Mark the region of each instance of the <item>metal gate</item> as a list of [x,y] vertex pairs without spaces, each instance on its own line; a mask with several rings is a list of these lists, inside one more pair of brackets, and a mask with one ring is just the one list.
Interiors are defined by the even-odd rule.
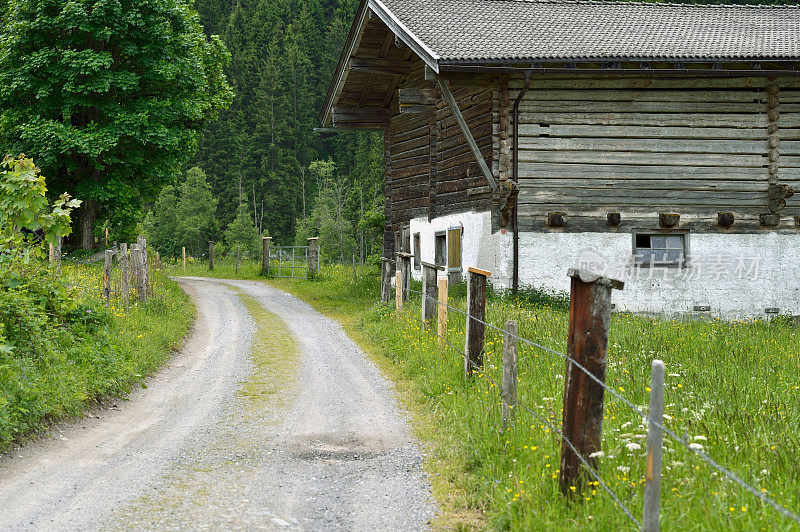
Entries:
[[[276,246],[271,248],[270,253],[270,267],[277,278],[305,278],[308,276],[309,252],[309,246]],[[316,274],[319,270],[319,261],[316,261]]]

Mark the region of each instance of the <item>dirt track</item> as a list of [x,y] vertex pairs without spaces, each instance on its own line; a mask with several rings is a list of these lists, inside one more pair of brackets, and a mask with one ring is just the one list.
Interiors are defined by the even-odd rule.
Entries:
[[[54,430],[46,439],[17,450],[0,460],[0,529],[219,528],[228,529],[388,530],[423,529],[436,512],[421,465],[422,458],[388,384],[375,367],[336,324],[293,297],[258,282],[184,279],[180,282],[198,306],[198,319],[188,343],[169,365],[126,401]],[[298,344],[300,356],[290,380],[292,387],[255,404],[242,400],[242,387],[271,380],[270,367],[253,364],[249,353],[255,324],[235,291],[240,289],[282,320],[273,326],[289,330]]]

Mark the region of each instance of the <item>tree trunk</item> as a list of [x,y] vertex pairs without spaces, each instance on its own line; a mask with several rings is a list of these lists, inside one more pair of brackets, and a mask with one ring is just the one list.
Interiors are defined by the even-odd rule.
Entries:
[[93,248],[94,242],[93,233],[98,210],[98,205],[95,199],[89,199],[85,201],[84,207],[80,212],[80,226],[81,248],[85,250],[89,250]]

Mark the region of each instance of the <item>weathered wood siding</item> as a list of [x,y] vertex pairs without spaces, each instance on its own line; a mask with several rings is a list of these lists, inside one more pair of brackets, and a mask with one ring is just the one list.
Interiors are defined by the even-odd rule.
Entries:
[[797,196],[787,200],[787,207],[783,213],[793,218],[800,215],[800,83],[779,83],[781,89],[778,95],[778,130],[777,134],[779,138],[778,151],[779,155],[778,164],[778,182],[792,186]]
[[[437,90],[435,83],[424,80],[424,63],[417,61],[413,66],[411,75],[398,85],[390,105],[392,115],[385,135],[386,153],[389,158],[386,164],[387,219],[383,253],[390,255],[394,252],[394,239],[392,235],[413,218],[423,216],[431,218],[456,212],[491,209],[491,200],[486,181],[451,111],[440,97],[434,114],[401,114],[398,101],[399,89],[415,88]],[[487,163],[492,164],[493,149],[492,142],[493,117],[492,112],[493,90],[485,88],[461,88],[452,90],[456,101]]]
[[[603,230],[607,212],[620,212],[625,223],[648,220],[651,225],[655,215],[664,212],[680,213],[683,220],[715,221],[717,212],[733,212],[738,220],[756,224],[760,214],[768,213],[767,191],[770,183],[768,129],[767,80],[762,78],[734,79],[717,78],[611,79],[534,79],[520,109],[519,171],[520,179],[520,230],[545,230],[548,212],[566,212],[568,221],[567,229]],[[797,183],[800,160],[798,136],[798,90],[781,89],[779,128],[789,128],[781,136],[779,183]],[[511,99],[516,98],[522,81],[511,80]],[[794,78],[785,82],[798,87]],[[792,207],[780,213],[785,217]]]

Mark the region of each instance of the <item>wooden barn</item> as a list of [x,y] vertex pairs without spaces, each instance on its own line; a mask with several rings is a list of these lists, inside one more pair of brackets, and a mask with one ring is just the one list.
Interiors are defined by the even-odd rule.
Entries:
[[626,2],[523,0],[363,0],[341,55],[321,116],[324,128],[383,130],[385,143],[386,257],[405,251],[413,254],[415,268],[423,261],[445,266],[452,277],[471,265],[491,271],[496,287],[533,286],[560,291],[568,288],[567,268],[581,266],[627,281],[626,290],[613,294],[618,309],[640,312],[705,313],[726,317],[800,314],[800,204],[794,195],[800,176],[800,8],[780,6],[708,6]]

